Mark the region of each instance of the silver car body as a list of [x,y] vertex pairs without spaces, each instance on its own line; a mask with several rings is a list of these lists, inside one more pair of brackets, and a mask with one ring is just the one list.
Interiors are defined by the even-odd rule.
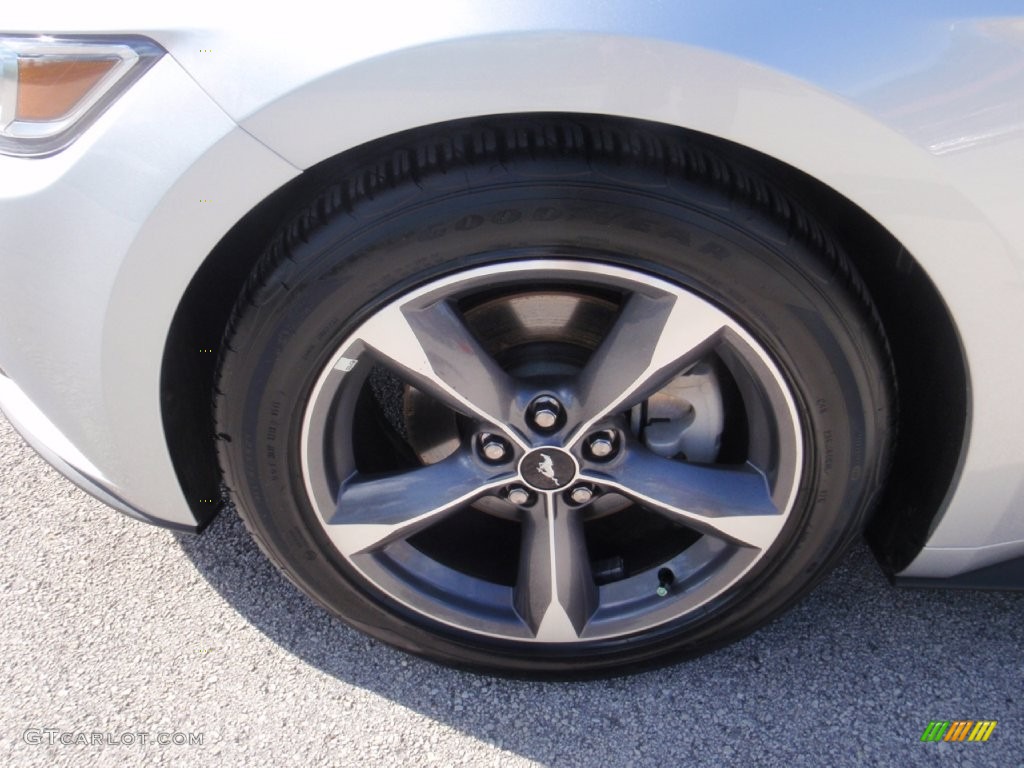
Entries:
[[1024,5],[1018,2],[778,3],[539,0],[497,4],[452,0],[425,3],[379,0],[373,3],[295,6],[266,17],[185,1],[158,8],[136,3],[17,5],[3,10],[0,33],[145,35],[168,52],[68,149],[45,158],[0,157],[0,404],[30,442],[63,472],[115,507],[176,527],[196,527],[196,500],[187,498],[172,463],[160,407],[161,365],[172,319],[191,278],[222,237],[259,202],[310,166],[378,137],[447,120],[492,114],[558,111],[618,115],[685,127],[736,142],[802,170],[856,204],[884,226],[926,270],[955,320],[970,377],[968,427],[957,477],[920,553],[900,576],[947,577],[1024,555],[1024,404],[1024,351],[1013,330],[1024,326],[1024,226],[1020,192],[1024,169]]

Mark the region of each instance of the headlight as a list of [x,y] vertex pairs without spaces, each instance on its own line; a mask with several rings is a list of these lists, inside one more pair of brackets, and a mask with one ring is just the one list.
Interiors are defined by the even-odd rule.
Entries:
[[160,47],[145,38],[50,37],[0,36],[0,153],[36,157],[51,154],[67,147],[84,130],[164,53]]

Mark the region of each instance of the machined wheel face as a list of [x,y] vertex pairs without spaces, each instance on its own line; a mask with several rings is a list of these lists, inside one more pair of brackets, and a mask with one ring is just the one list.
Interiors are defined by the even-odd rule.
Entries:
[[[772,550],[788,520],[801,479],[804,443],[795,400],[777,364],[745,328],[705,298],[649,274],[592,260],[540,258],[501,262],[452,274],[391,301],[368,317],[341,343],[319,375],[304,410],[301,440],[302,475],[309,503],[333,546],[372,591],[416,614],[466,633],[520,642],[569,644],[626,637],[683,619],[725,592]],[[393,434],[363,443],[367,423]]]

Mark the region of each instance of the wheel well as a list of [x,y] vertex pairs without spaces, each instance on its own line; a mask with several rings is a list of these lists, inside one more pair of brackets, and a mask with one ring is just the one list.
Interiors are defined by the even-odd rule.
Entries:
[[905,568],[920,552],[959,472],[968,426],[968,372],[959,336],[946,304],[918,261],[874,218],[834,190],[798,170],[749,150],[734,147],[798,194],[809,212],[832,229],[862,278],[875,305],[890,344],[897,379],[898,437],[889,479],[876,500],[875,510],[866,530],[867,540],[889,576]]
[[[683,129],[610,117],[571,115],[572,120],[616,128],[641,128],[671,135],[680,142],[695,141],[756,173],[778,180],[810,212],[833,231],[864,280],[888,336],[896,366],[900,433],[890,481],[881,492],[867,536],[884,567],[891,572],[902,570],[919,551],[956,475],[967,425],[967,372],[957,333],[940,295],[916,260],[872,217],[824,184],[786,164],[730,142]],[[544,115],[479,118],[420,128],[366,144],[318,164],[273,193],[236,224],[214,248],[190,282],[173,319],[163,358],[161,377],[162,414],[172,461],[187,498],[198,499],[220,495],[220,476],[216,457],[212,402],[217,354],[194,355],[196,348],[219,349],[233,304],[266,246],[279,228],[293,220],[302,203],[332,181],[374,168],[372,161],[410,146],[432,146],[431,137],[438,136],[437,147],[452,147],[444,138],[479,123],[496,126],[520,120],[543,121]],[[192,508],[202,528],[216,513],[196,503]]]

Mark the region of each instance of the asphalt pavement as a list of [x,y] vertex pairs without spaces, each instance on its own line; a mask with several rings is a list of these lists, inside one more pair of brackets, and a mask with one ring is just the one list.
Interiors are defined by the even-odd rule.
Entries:
[[[0,416],[0,764],[7,766],[128,765],[243,766],[715,766],[1024,766],[1024,593],[910,591],[891,588],[863,545],[855,548],[832,576],[796,609],[742,642],[692,662],[632,677],[584,683],[511,682],[445,669],[394,651],[330,618],[275,572],[233,514],[224,514],[200,537],[178,535],[129,520],[79,491],[40,460]],[[997,720],[997,726],[985,743],[921,742],[922,733],[931,720]]]

